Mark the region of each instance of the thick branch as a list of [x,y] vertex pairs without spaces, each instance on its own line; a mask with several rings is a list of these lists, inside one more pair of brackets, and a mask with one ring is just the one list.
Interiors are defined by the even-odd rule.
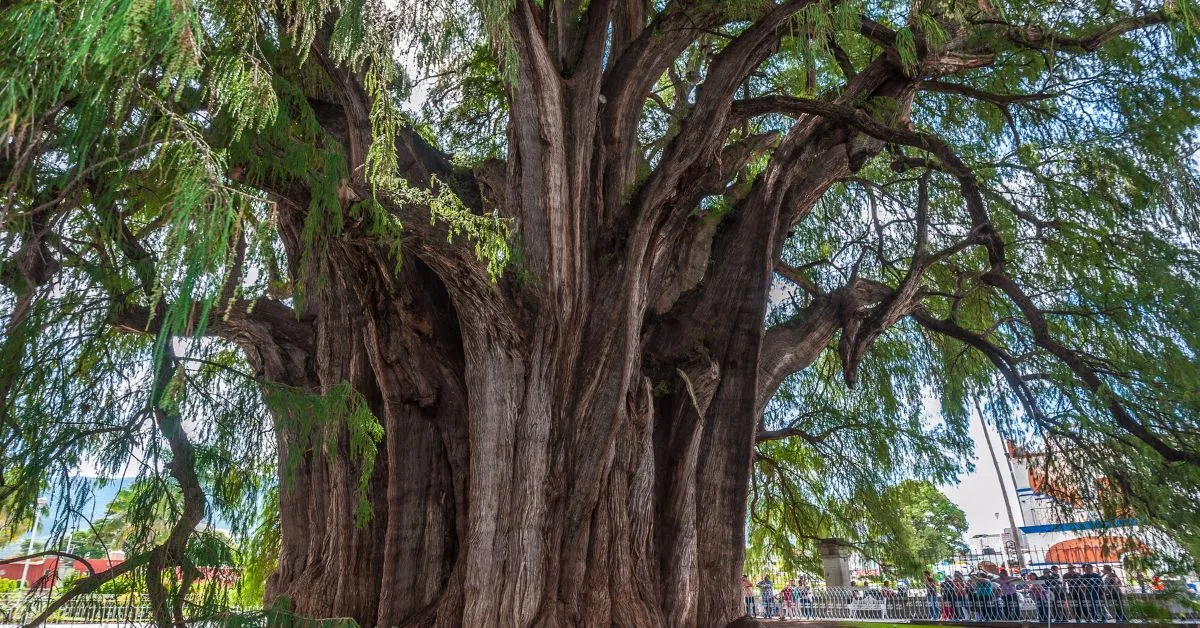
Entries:
[[794,425],[776,430],[764,430],[756,433],[756,443],[787,439],[787,438],[798,437],[815,447],[821,445],[839,431],[850,429],[868,429],[873,426],[865,423],[852,422],[836,425],[816,434],[809,433]]
[[945,320],[936,318],[923,308],[918,308],[910,313],[910,317],[929,330],[945,336],[953,338],[976,349],[989,359],[1005,379],[1010,388],[1019,400],[1026,414],[1039,423],[1044,423],[1044,418],[1036,401],[1035,396],[1014,364],[1014,359],[1006,351],[990,342],[985,336],[962,327],[953,320]]
[[132,571],[144,565],[149,561],[150,553],[146,552],[138,555],[106,570],[86,577],[75,582],[69,591],[65,592],[58,598],[48,605],[26,625],[31,626],[42,625],[62,607],[76,597],[93,592],[105,583]]
[[797,285],[807,293],[815,297],[818,297],[824,294],[820,287],[810,280],[804,273],[804,268],[793,267],[778,260],[775,265],[775,272],[789,281]]
[[770,11],[740,34],[719,53],[711,64],[704,81],[699,87],[695,104],[683,122],[680,131],[665,152],[660,165],[648,179],[639,196],[640,213],[652,211],[664,206],[693,164],[701,164],[714,159],[724,139],[731,107],[731,99],[739,87],[755,68],[767,58],[785,31],[784,26],[791,17],[810,4],[814,0],[789,0]]
[[939,80],[928,80],[921,83],[921,90],[926,91],[961,95],[974,100],[987,102],[1005,108],[1010,105],[1019,103],[1050,99],[1061,95],[1054,92],[1040,92],[1025,94],[1003,94],[991,92],[963,84]]
[[839,349],[845,382],[852,386],[856,383],[858,367],[877,337],[916,307],[920,299],[920,280],[931,264],[928,248],[928,190],[930,171],[926,171],[919,180],[916,214],[916,239],[909,269],[899,286],[865,317],[851,317],[846,321],[839,343]]
[[886,299],[893,293],[892,289],[881,283],[860,279],[856,279],[846,286],[825,296],[820,296],[789,321],[773,327],[765,332],[759,365],[759,390],[757,396],[757,417],[786,377],[807,367],[819,356],[848,318],[866,305]]
[[1129,32],[1150,26],[1167,23],[1171,18],[1165,10],[1159,10],[1141,15],[1128,17],[1095,27],[1080,35],[1071,36],[1035,26],[1020,26],[1004,24],[1003,36],[1008,40],[1020,46],[1040,50],[1049,50],[1082,53],[1093,52],[1108,42]]
[[[169,409],[166,397],[175,373],[176,361],[172,344],[166,342],[157,370],[155,384],[148,403],[159,431],[167,441],[171,456],[166,465],[169,472],[179,485],[183,498],[183,508],[178,520],[173,525],[165,541],[150,551],[148,561],[147,586],[155,619],[161,628],[168,628],[172,625],[185,625],[181,604],[189,577],[187,573],[192,567],[186,559],[186,549],[189,538],[203,518],[206,499],[196,471],[193,447],[182,426],[182,418],[175,409]],[[185,575],[184,584],[170,614],[165,605],[165,591],[163,587],[163,573],[173,565],[183,569]]]
[[1071,369],[1089,391],[1107,402],[1109,410],[1117,425],[1152,448],[1168,462],[1186,462],[1200,466],[1200,455],[1176,448],[1167,443],[1129,413],[1116,394],[1112,392],[1079,352],[1069,348],[1051,335],[1044,314],[1012,278],[998,271],[992,271],[982,276],[983,281],[1005,293],[1021,311],[1030,327],[1036,344],[1058,358]]
[[890,126],[876,120],[861,110],[833,103],[818,100],[784,96],[768,96],[740,101],[734,107],[748,115],[758,115],[768,113],[782,113],[792,115],[814,115],[852,125],[868,135],[887,142],[915,147],[930,152],[939,159],[944,169],[958,179],[973,227],[973,238],[987,247],[992,268],[1001,268],[1004,263],[1004,248],[989,219],[978,182],[973,172],[957,155],[953,148],[943,140],[931,134],[904,128]]

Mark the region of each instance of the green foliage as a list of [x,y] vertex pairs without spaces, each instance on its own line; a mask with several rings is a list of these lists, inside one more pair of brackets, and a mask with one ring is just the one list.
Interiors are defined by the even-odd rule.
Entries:
[[287,448],[288,457],[281,471],[284,483],[289,481],[306,450],[310,448],[332,458],[339,450],[339,442],[346,442],[352,459],[358,462],[358,484],[359,500],[356,516],[359,525],[364,527],[372,515],[372,508],[367,498],[367,490],[374,467],[377,451],[376,445],[382,439],[383,429],[377,418],[372,414],[361,394],[353,390],[348,382],[342,381],[321,396],[275,384],[264,385],[265,402],[272,410],[276,419],[293,434],[300,446]]
[[[857,546],[862,553],[909,572],[929,553],[940,553],[960,536],[965,525],[933,485],[953,482],[962,466],[960,452],[971,448],[965,420],[929,417],[924,408],[929,382],[912,376],[928,368],[926,356],[898,333],[896,338],[885,339],[863,366],[859,388],[851,390],[837,384],[840,366],[835,355],[825,354],[815,365],[785,381],[766,411],[765,424],[768,430],[793,429],[800,434],[784,440],[760,443],[751,487],[750,528],[748,559],[751,563],[820,573],[815,540],[837,536]],[[921,525],[928,518],[932,526]]]
[[[1195,463],[1169,462],[1116,424],[1108,406],[1115,399],[1180,451],[1197,452],[1197,338],[1194,327],[1200,260],[1196,255],[1198,178],[1194,151],[1198,123],[1196,45],[1187,19],[1110,40],[1091,54],[1006,48],[1003,62],[942,80],[992,94],[1035,94],[1002,106],[983,99],[932,90],[918,93],[911,113],[914,127],[946,139],[970,166],[983,189],[993,224],[1007,244],[1007,271],[1047,315],[1048,331],[1102,374],[1103,386],[1097,395],[1085,390],[1075,372],[1039,346],[1015,305],[981,278],[989,262],[975,249],[952,254],[923,273],[921,306],[938,318],[949,319],[1014,357],[1023,380],[1017,388],[998,374],[992,361],[969,344],[903,322],[885,333],[872,351],[890,377],[908,380],[938,399],[943,422],[963,424],[978,399],[1006,438],[1037,452],[1049,449],[1066,482],[1079,487],[1080,503],[1111,519],[1132,511],[1145,525],[1142,535],[1165,535],[1189,548],[1200,533],[1186,503],[1200,482]],[[794,266],[813,265],[807,275],[823,290],[834,290],[854,275],[894,286],[903,277],[912,254],[919,171],[900,160],[927,158],[922,150],[896,147],[865,165],[852,182],[834,186],[809,217],[793,231],[783,257]],[[965,234],[959,181],[934,171],[929,192],[930,251],[948,250]],[[1046,3],[1024,2],[996,7],[1008,20],[1021,19],[1065,33],[1087,33],[1090,25],[1124,18],[1120,11],[1073,6],[1039,21]],[[901,61],[924,45],[939,46],[963,31],[962,21],[940,10],[918,15],[896,31]],[[809,298],[798,291],[778,301],[770,323],[787,321]],[[919,360],[888,354],[894,340],[925,356]],[[800,410],[825,391],[804,392],[792,402]],[[867,110],[877,119],[889,119],[870,102]],[[788,400],[787,384],[776,402]]]
[[[33,526],[36,507],[24,507],[20,504],[7,505],[0,502],[0,546],[8,545],[26,534]],[[48,515],[48,509],[43,508],[40,515]]]
[[125,595],[138,591],[137,584],[131,575],[126,574],[109,580],[99,586],[96,591],[98,594],[115,595]]
[[[135,481],[102,517],[73,536],[87,554],[100,555],[113,548],[140,553],[161,539],[180,513],[179,488],[166,476],[171,457],[146,407],[168,344],[180,358],[163,405],[182,416],[206,498],[206,515],[231,522],[233,536],[244,539],[258,524],[263,493],[277,482],[271,405],[290,395],[299,398],[292,406],[315,414],[293,416],[298,431],[331,448],[343,442],[360,467],[363,494],[382,431],[359,394],[343,383],[324,393],[284,389],[251,376],[245,357],[232,343],[208,337],[210,326],[225,325],[266,298],[298,309],[321,290],[328,254],[350,238],[367,238],[399,264],[403,228],[395,212],[401,204],[425,204],[451,237],[471,239],[497,279],[507,261],[507,224],[495,215],[475,215],[441,182],[420,190],[399,177],[396,147],[405,118],[399,107],[410,86],[395,53],[404,38],[431,23],[422,6],[399,6],[394,13],[369,0],[284,0],[269,3],[148,0],[74,0],[6,3],[0,11],[0,130],[3,141],[0,255],[0,451],[0,508],[7,533],[31,518],[30,505],[46,486],[55,486],[54,502],[85,506],[88,491],[69,482],[70,470],[89,465],[105,476],[119,475],[136,458]],[[338,99],[342,71],[357,78],[366,92],[370,140],[353,172],[342,139],[320,119]],[[450,54],[446,42],[462,40],[464,21],[444,18],[427,36],[427,59]],[[277,191],[304,188],[303,228],[281,225]],[[220,559],[220,547],[201,534],[189,546],[191,564]],[[31,260],[54,258],[53,288]],[[357,515],[363,524],[371,516],[369,502],[363,498]],[[65,539],[65,525],[57,521],[53,541]]]
[[278,489],[268,492],[265,498],[258,525],[238,550],[238,558],[236,562],[241,571],[237,586],[237,597],[243,607],[253,608],[263,601],[267,579],[277,566],[282,540],[282,534],[279,516]]
[[908,536],[911,540],[904,549],[911,550],[906,553],[893,553],[889,558],[890,567],[901,575],[916,577],[929,566],[965,553],[968,549],[963,540],[968,528],[968,523],[964,512],[931,483],[907,479],[889,490],[895,493],[894,499],[902,504],[898,518],[912,528]]
[[454,67],[453,71],[447,72],[430,87],[429,94],[422,106],[424,116],[432,121],[434,135],[462,161],[474,162],[489,158],[501,158],[506,150],[506,120],[508,109],[504,81],[499,67],[488,46],[480,44],[474,47]]
[[173,503],[179,500],[178,489],[172,485],[165,486],[152,479],[134,481],[131,486],[121,489],[106,507],[103,516],[73,535],[71,541],[77,554],[90,558],[104,558],[110,552],[123,551],[130,555],[146,550],[151,544],[164,538],[174,521]]
[[0,578],[0,593],[7,593],[15,591],[20,588],[20,582],[4,578]]

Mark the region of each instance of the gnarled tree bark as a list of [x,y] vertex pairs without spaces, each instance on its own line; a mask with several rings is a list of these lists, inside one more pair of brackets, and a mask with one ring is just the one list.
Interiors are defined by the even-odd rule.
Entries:
[[[350,457],[344,433],[318,447],[290,438],[292,417],[280,417],[282,556],[267,595],[290,597],[301,614],[353,616],[366,625],[511,626],[715,626],[734,621],[742,610],[735,587],[744,551],[745,505],[758,413],[789,363],[763,374],[761,356],[788,353],[783,347],[764,348],[763,322],[782,238],[831,184],[883,149],[882,141],[812,116],[783,136],[768,134],[727,145],[730,129],[751,113],[734,108],[733,91],[771,52],[787,19],[808,2],[776,5],[714,59],[708,80],[658,168],[639,186],[633,130],[644,99],[647,64],[662,67],[678,54],[654,25],[639,29],[622,57],[605,69],[595,33],[581,32],[564,44],[541,36],[548,17],[532,2],[519,3],[511,22],[519,58],[503,187],[465,191],[464,197],[484,196],[515,219],[527,281],[487,282],[479,265],[419,226],[407,234],[405,263],[394,273],[382,248],[349,236],[332,246],[322,291],[309,297],[298,317],[314,339],[307,345],[293,327],[277,337],[253,336],[252,363],[264,378],[318,392],[346,380],[365,398],[386,432],[368,490],[374,515],[364,528],[355,526],[359,462]],[[700,198],[741,175],[745,163],[774,143],[776,158],[725,220],[693,211]],[[852,312],[871,303],[855,288],[833,306],[811,308],[812,323],[785,340],[809,353],[826,345]],[[884,58],[856,76],[845,100],[887,96],[908,103],[915,85]],[[280,216],[293,260],[301,255],[299,211]],[[331,130],[362,128],[361,104],[344,102],[332,109],[348,119]],[[590,5],[580,25],[610,21],[611,2]]]

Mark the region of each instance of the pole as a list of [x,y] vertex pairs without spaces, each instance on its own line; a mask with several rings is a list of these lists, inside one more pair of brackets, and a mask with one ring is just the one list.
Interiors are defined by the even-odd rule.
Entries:
[[998,481],[1000,485],[1004,504],[1010,525],[1011,534],[1013,542],[1013,552],[1016,556],[1019,568],[1024,568],[1025,563],[1021,546],[1020,533],[1016,523],[1008,493],[1004,485],[1002,471],[993,448],[988,427],[977,398],[975,398],[974,403],[983,431],[988,452],[992,460]]
[[[49,502],[44,496],[37,499],[37,504],[33,526],[30,532],[30,537],[26,551],[26,555],[32,554],[40,518],[41,509]],[[30,558],[25,558],[20,584],[22,588],[28,588],[27,580]]]
[[[1016,474],[1012,464],[1012,458],[1009,452],[1010,450],[1008,446],[1005,446],[1005,457],[1012,485],[1016,489],[1017,485]],[[1023,549],[1017,537],[1018,531],[1014,528],[1014,548],[1019,555],[1020,565],[1025,566]],[[1024,511],[1020,503],[1020,495],[1018,495],[1018,507],[1022,513],[1022,524],[1026,523],[1024,516]],[[1032,555],[1030,559],[1032,562]]]

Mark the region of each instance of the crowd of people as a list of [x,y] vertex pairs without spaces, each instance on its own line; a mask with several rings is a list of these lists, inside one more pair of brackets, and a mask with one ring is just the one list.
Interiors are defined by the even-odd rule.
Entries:
[[1020,591],[1024,591],[1036,606],[1039,623],[1072,621],[1077,622],[1105,622],[1111,619],[1121,623],[1126,621],[1123,582],[1111,566],[1105,566],[1098,572],[1092,564],[1084,564],[1080,571],[1073,565],[1068,565],[1064,574],[1055,566],[1042,570],[1041,576],[1033,572],[1012,575],[1004,568],[995,576],[981,571],[969,576],[957,572],[939,582],[927,571],[924,576],[930,618],[934,620],[985,621],[992,620],[1020,620]]
[[[947,621],[1021,621],[1022,599],[1031,601],[1036,610],[1039,623],[1056,622],[1126,622],[1124,583],[1110,565],[1097,570],[1091,563],[1080,566],[1070,565],[1063,570],[1056,566],[1042,570],[1040,575],[1034,571],[1016,572],[1001,568],[995,573],[980,571],[965,575],[960,571],[940,579],[924,571],[925,602],[929,619]],[[850,588],[820,590],[816,594],[803,576],[785,582],[779,588],[767,574],[754,582],[744,573],[741,580],[746,615],[760,618],[803,619],[815,618],[831,612],[853,616],[869,602],[887,618],[889,608],[896,612],[901,604],[914,616],[922,613],[919,589],[910,593],[905,582],[894,587],[887,580],[878,588],[869,588],[852,581]]]
[[[753,583],[744,573],[741,580],[747,616],[784,619],[791,618],[803,619],[815,617],[813,593],[805,578],[791,579],[777,594],[770,576],[764,575],[757,583]],[[756,587],[760,593],[761,605],[756,607],[755,592]]]

